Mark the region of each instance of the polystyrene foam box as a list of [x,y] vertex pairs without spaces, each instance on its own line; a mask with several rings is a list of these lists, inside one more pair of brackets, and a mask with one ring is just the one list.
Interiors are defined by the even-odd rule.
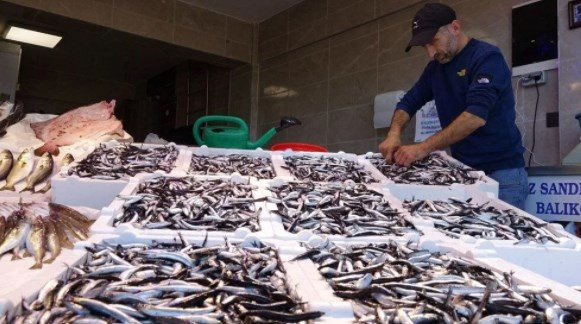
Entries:
[[[59,203],[73,205],[80,205],[99,209],[105,207],[110,204],[117,194],[128,184],[130,177],[113,180],[104,180],[88,178],[82,178],[75,175],[71,176],[68,175],[68,169],[76,165],[78,163],[73,163],[62,170],[51,179],[53,196],[53,201]],[[177,176],[184,175],[189,165],[190,153],[181,146],[177,146],[180,152],[178,156],[173,170],[168,174]],[[147,148],[163,147],[165,145],[139,144],[132,144],[140,147]],[[121,144],[115,141],[104,144],[107,147],[113,147]],[[167,174],[162,171],[157,171],[153,174]],[[138,174],[138,177],[148,174]]]

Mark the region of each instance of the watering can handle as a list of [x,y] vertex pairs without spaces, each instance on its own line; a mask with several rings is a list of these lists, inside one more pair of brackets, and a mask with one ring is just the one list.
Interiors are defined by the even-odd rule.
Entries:
[[204,123],[215,121],[234,123],[240,126],[241,129],[247,133],[249,130],[247,124],[240,118],[232,116],[215,115],[211,116],[205,116],[197,119],[193,127],[193,132],[194,138],[199,145],[204,145],[206,144],[202,139],[200,135],[200,126]]

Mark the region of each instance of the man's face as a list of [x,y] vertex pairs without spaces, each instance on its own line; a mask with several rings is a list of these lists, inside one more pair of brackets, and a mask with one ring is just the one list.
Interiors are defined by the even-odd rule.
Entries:
[[431,60],[435,60],[442,64],[445,64],[451,61],[458,52],[458,41],[456,36],[445,26],[440,29],[436,34],[431,42],[423,46]]

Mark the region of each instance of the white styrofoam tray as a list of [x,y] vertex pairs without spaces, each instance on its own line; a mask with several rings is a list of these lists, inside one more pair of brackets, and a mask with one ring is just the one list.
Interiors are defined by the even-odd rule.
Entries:
[[[404,193],[413,192],[420,190],[426,193],[437,195],[440,192],[450,190],[455,192],[465,190],[465,188],[472,188],[493,194],[496,197],[498,197],[499,187],[498,182],[491,178],[481,171],[470,171],[469,173],[475,177],[480,178],[475,183],[470,185],[464,184],[453,184],[449,186],[437,185],[402,184],[396,183],[388,178],[367,159],[369,157],[375,153],[369,152],[367,154],[358,156],[360,159],[368,162],[382,177],[381,185],[393,192],[403,191]],[[438,154],[444,159],[450,161],[452,164],[462,168],[470,168],[442,151],[437,151],[433,154]]]
[[[417,245],[421,249],[426,249],[432,252],[448,253],[457,257],[463,257],[468,259],[479,265],[500,273],[507,272],[514,272],[513,277],[516,283],[521,284],[552,288],[551,296],[564,306],[581,305],[581,293],[560,283],[553,281],[507,261],[494,258],[476,258],[465,249],[459,248],[455,244],[451,244],[435,241],[423,235]],[[340,304],[336,300],[347,302],[349,301],[334,296],[333,291],[327,281],[319,272],[316,264],[308,259],[300,261],[294,261],[302,270],[303,280],[308,280],[314,290],[323,294],[319,297],[321,301],[333,300],[326,303],[332,308],[339,310],[345,308],[344,304]],[[321,236],[311,236],[307,243],[312,246],[316,246],[320,244],[324,244],[327,239]],[[349,315],[345,310],[341,319],[353,323],[355,319],[353,315]],[[336,245],[344,247],[359,244],[362,242],[334,242]],[[396,238],[395,241],[401,244],[405,244],[408,242],[401,238]],[[298,254],[307,251],[302,248],[297,250]],[[327,299],[329,295],[333,294],[334,299]]]
[[[306,303],[304,308],[308,311],[315,310],[326,312],[324,317],[320,318],[317,323],[333,324],[342,323],[350,323],[348,319],[353,318],[350,303],[337,299],[329,286],[325,289],[316,289],[307,278],[317,271],[313,263],[307,260],[295,262],[290,260],[305,250],[297,245],[288,245],[276,240],[261,240],[258,236],[250,235],[243,239],[229,239],[230,243],[250,246],[255,242],[260,241],[277,248],[280,258],[287,273],[287,285],[293,294],[297,296]],[[86,262],[88,255],[84,247],[99,243],[106,242],[117,244],[145,243],[149,244],[154,241],[163,243],[174,242],[179,242],[178,235],[170,236],[144,235],[132,233],[126,233],[122,235],[105,234],[92,236],[90,240],[76,244],[68,259],[70,265],[78,265]],[[40,289],[52,278],[64,278],[66,268],[64,267],[58,271],[53,271],[40,278],[32,285],[23,290],[16,289],[8,291],[4,297],[0,299],[0,316],[7,311],[12,315],[20,311],[15,307],[23,298],[30,302],[36,298]],[[225,243],[223,238],[215,237],[207,239],[206,246],[212,246]],[[204,238],[183,237],[190,243],[201,244]]]
[[[53,201],[59,203],[71,205],[80,205],[99,209],[105,207],[110,204],[117,194],[128,184],[130,177],[113,180],[106,180],[87,178],[82,178],[75,175],[69,176],[67,171],[78,163],[74,163],[65,167],[51,179],[52,187]],[[190,154],[183,146],[176,146],[180,150],[173,169],[168,175],[177,176],[185,175],[189,166]],[[146,148],[162,147],[165,145],[143,144],[139,144],[135,143],[134,145]],[[107,147],[113,147],[121,144],[115,140],[104,144]],[[167,174],[164,171],[158,170],[153,174]],[[147,175],[147,173],[143,173],[135,176],[139,177]]]
[[[274,237],[272,230],[271,222],[264,202],[255,202],[255,209],[263,209],[258,219],[261,230],[253,233],[249,228],[243,227],[239,228],[232,232],[218,231],[199,231],[180,229],[139,229],[130,224],[120,224],[114,228],[113,224],[113,220],[118,216],[123,213],[125,200],[116,197],[109,206],[101,209],[101,215],[94,225],[91,229],[94,233],[107,234],[119,234],[132,233],[136,235],[142,234],[146,235],[175,236],[178,231],[185,236],[202,237],[208,235],[208,237],[220,237],[237,238],[242,239],[248,235],[253,234],[261,238],[270,238]],[[258,184],[254,178],[250,177],[244,177],[234,173],[231,177],[217,176],[188,176],[200,181],[220,179],[234,182],[255,185],[258,189]],[[141,183],[146,179],[154,177],[165,177],[168,175],[160,175],[158,174],[131,179],[125,188],[120,192],[119,196],[130,196],[136,193]],[[265,197],[262,190],[257,189],[252,192],[254,198],[259,199]]]
[[[258,148],[253,150],[235,149],[213,148],[209,148],[205,145],[200,147],[194,147],[186,149],[190,152],[190,157],[193,155],[212,157],[214,156],[237,155],[243,155],[251,157],[267,158],[270,159],[273,169],[275,173],[275,177],[280,174],[288,171],[276,166],[273,160],[276,159],[277,152],[268,151]],[[188,174],[191,166],[191,158],[188,162],[187,168]],[[213,174],[219,176],[227,176],[231,174]],[[260,180],[269,180],[267,179],[257,179]]]
[[[492,194],[471,188],[465,188],[461,190],[453,190],[460,187],[458,187],[438,192],[430,192],[419,190],[413,192],[397,190],[393,191],[389,190],[392,196],[396,198],[393,205],[402,209],[410,216],[407,218],[426,234],[430,234],[434,237],[439,237],[444,241],[458,242],[459,241],[472,246],[477,249],[497,249],[505,247],[543,246],[546,248],[555,248],[576,249],[581,241],[565,231],[561,225],[548,223],[513,206],[497,198]],[[462,200],[472,198],[472,203],[481,204],[487,203],[487,206],[491,206],[501,210],[511,209],[517,212],[521,216],[531,219],[538,223],[546,224],[546,228],[559,239],[559,243],[555,243],[550,241],[544,245],[535,242],[521,243],[515,246],[516,240],[493,240],[477,238],[467,235],[463,235],[458,239],[447,236],[442,232],[435,228],[434,222],[430,219],[411,216],[407,210],[402,207],[403,200],[410,200],[414,199],[423,200],[439,200],[446,201],[450,198],[456,198]]]
[[302,181],[290,173],[292,172],[282,167],[287,165],[284,160],[285,157],[294,156],[303,156],[316,157],[341,158],[345,160],[355,162],[363,166],[364,170],[369,172],[371,176],[375,179],[376,183],[383,183],[388,179],[368,161],[360,158],[354,154],[345,153],[341,151],[336,153],[303,152],[295,152],[289,149],[281,152],[272,152],[273,161],[279,177],[292,179]]
[[[308,241],[312,237],[317,237],[322,236],[327,237],[334,242],[386,242],[396,238],[408,241],[418,241],[421,233],[408,233],[401,237],[394,236],[390,235],[386,236],[368,236],[348,237],[340,235],[325,235],[313,233],[311,230],[303,230],[296,234],[289,232],[285,229],[281,217],[272,212],[277,211],[277,204],[266,201],[265,205],[271,221],[273,233],[275,238],[280,240],[302,242]],[[391,206],[397,209],[401,212],[403,217],[409,221],[412,221],[399,202],[391,196],[385,191],[380,188],[372,188],[370,185],[369,188],[376,191],[384,196]],[[267,185],[262,194],[266,197],[273,197],[272,192],[266,188],[273,186],[278,186],[283,185],[289,182],[287,179],[277,178],[262,185]]]
[[[82,258],[85,252],[76,248],[86,242],[75,242],[75,249],[62,249],[61,253],[53,263],[49,264],[44,263],[42,269],[31,270],[29,269],[34,263],[33,257],[28,257],[12,261],[10,252],[0,257],[0,269],[2,269],[2,280],[0,280],[0,317],[8,310],[19,303],[23,296],[28,296],[39,290],[47,281],[64,273],[68,266],[75,264]],[[98,215],[98,211],[93,209],[82,207],[71,207],[85,215],[91,219],[96,219]],[[9,202],[17,202],[16,199],[10,199]],[[7,201],[5,198],[1,201]],[[25,200],[24,203],[30,202]],[[92,240],[91,236],[88,241]]]

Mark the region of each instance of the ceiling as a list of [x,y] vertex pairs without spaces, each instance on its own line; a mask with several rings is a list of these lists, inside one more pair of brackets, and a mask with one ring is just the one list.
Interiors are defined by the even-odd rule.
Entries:
[[245,21],[254,23],[263,21],[286,9],[291,7],[303,1],[304,0],[179,0],[188,3],[217,12]]
[[187,60],[191,60],[225,66],[235,66],[237,62],[159,41],[144,38],[130,34],[45,12],[0,1],[0,35],[4,30],[7,24],[27,26],[39,31],[52,32],[64,37],[54,50],[32,45],[22,44],[21,66],[38,68],[49,71],[56,71],[133,84],[147,80]]

